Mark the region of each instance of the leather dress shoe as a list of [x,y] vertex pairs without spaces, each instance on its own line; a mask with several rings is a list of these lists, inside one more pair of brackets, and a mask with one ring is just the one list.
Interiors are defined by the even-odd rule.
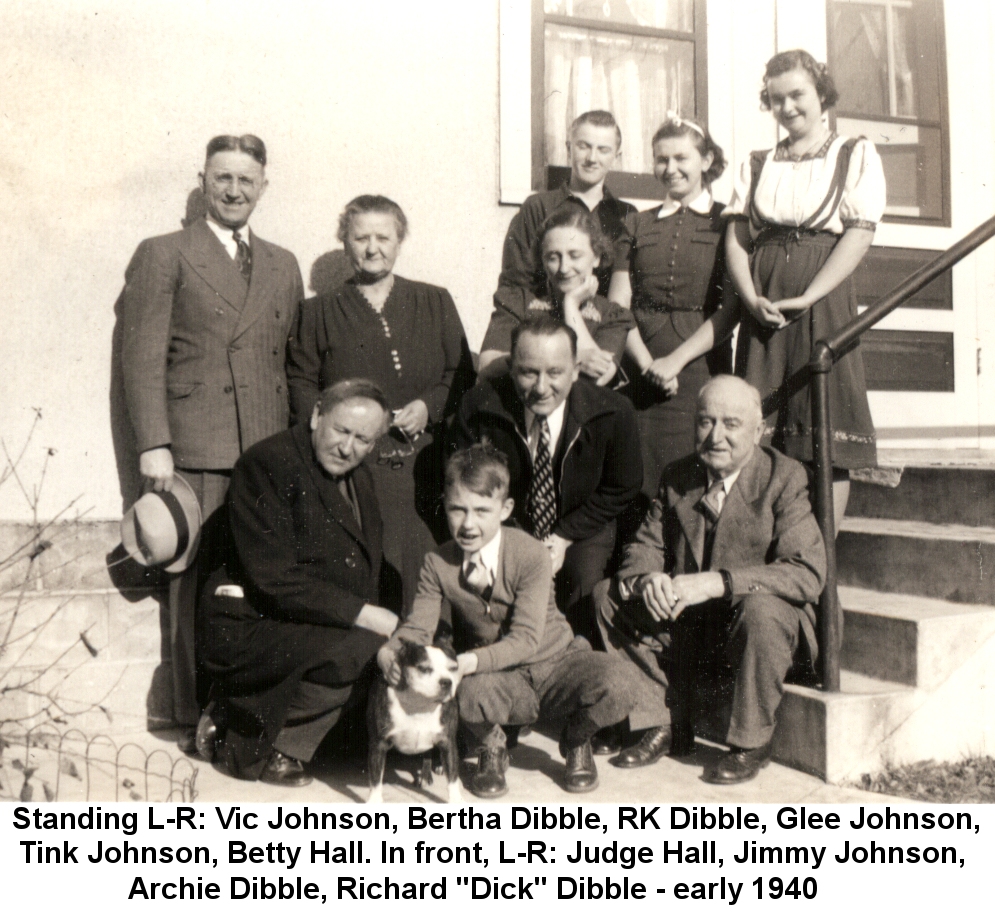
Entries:
[[566,791],[572,793],[581,793],[590,792],[598,787],[598,775],[592,749],[591,741],[587,740],[578,747],[567,747],[561,741],[560,752],[565,759],[566,768],[563,782],[563,786]]
[[201,716],[195,732],[195,749],[200,758],[209,763],[213,763],[217,751],[218,729],[210,714],[206,710]]
[[616,767],[627,769],[639,768],[656,763],[660,758],[669,753],[672,742],[671,726],[661,726],[647,729],[637,743],[623,750],[613,762]]
[[480,750],[476,769],[468,785],[469,790],[476,796],[482,798],[497,798],[507,793],[508,789],[505,777],[505,773],[509,765],[509,757],[506,748],[484,748]]
[[663,726],[647,729],[637,743],[623,750],[613,762],[618,768],[631,769],[652,765],[665,755],[678,757],[690,754],[694,748],[694,727],[686,723],[676,723],[670,726]]
[[302,787],[313,783],[313,777],[305,771],[303,762],[297,759],[289,757],[274,749],[260,775],[260,780],[266,783],[288,787]]
[[756,749],[746,749],[733,747],[717,765],[705,773],[704,780],[709,783],[730,785],[737,784],[751,780],[756,776],[760,769],[767,765],[770,761],[772,750],[772,741]]
[[617,753],[621,750],[622,742],[622,732],[619,725],[615,725],[600,730],[592,737],[591,741],[593,754],[596,756],[606,756]]

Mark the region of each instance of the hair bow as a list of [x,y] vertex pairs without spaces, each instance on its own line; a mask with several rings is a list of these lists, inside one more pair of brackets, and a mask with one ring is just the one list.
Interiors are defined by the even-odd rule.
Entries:
[[688,119],[684,119],[677,113],[669,110],[666,115],[668,121],[679,127],[685,126],[695,131],[704,139],[705,135],[703,128],[693,121]]

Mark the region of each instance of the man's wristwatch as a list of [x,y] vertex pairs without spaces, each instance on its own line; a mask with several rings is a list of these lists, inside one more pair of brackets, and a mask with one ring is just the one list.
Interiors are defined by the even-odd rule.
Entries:
[[728,570],[723,569],[718,571],[722,579],[724,591],[723,592],[723,598],[727,601],[732,601],[733,589],[731,575]]

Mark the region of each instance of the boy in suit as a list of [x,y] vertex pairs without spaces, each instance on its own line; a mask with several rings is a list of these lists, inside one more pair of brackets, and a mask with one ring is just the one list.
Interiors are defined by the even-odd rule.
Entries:
[[594,653],[585,638],[575,637],[553,598],[551,561],[545,545],[521,530],[501,526],[515,507],[508,495],[510,476],[504,455],[488,444],[479,444],[453,454],[446,467],[444,506],[453,539],[426,557],[412,611],[377,657],[388,682],[395,685],[401,676],[395,657],[402,640],[430,644],[444,603],[449,602],[461,680],[457,695],[461,722],[479,745],[479,762],[468,787],[475,796],[489,799],[507,793],[505,774],[509,761],[503,726],[531,725],[542,719],[567,719],[560,737],[560,751],[567,761],[563,787],[570,792],[588,792],[597,787],[598,779],[591,746],[592,734],[627,717],[635,688],[631,666],[603,653]]

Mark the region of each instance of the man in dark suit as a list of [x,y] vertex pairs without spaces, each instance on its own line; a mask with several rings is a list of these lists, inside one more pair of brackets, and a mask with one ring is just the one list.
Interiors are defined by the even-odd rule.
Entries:
[[366,380],[344,380],[325,389],[309,421],[257,443],[236,462],[228,497],[228,544],[223,549],[224,562],[207,580],[198,615],[198,650],[212,683],[211,723],[197,728],[200,752],[212,758],[218,744],[223,759],[232,774],[282,785],[303,785],[311,780],[304,767],[347,704],[363,668],[396,627],[397,615],[381,606],[382,524],[369,469],[361,463],[390,424],[390,411],[380,389]]
[[759,392],[738,378],[722,374],[708,382],[700,392],[696,417],[696,453],[665,468],[656,501],[627,551],[613,588],[607,579],[594,594],[607,648],[626,655],[646,673],[636,709],[629,715],[631,730],[645,730],[642,739],[621,753],[615,764],[628,768],[655,763],[664,753],[685,754],[693,748],[693,710],[705,670],[732,672],[731,714],[725,738],[732,750],[705,776],[710,783],[733,784],[751,779],[768,762],[784,680],[795,661],[813,662],[816,652],[814,605],[824,586],[826,567],[824,543],[810,505],[805,467],[777,451],[759,446],[763,425]]
[[617,518],[637,495],[643,480],[639,441],[633,408],[625,398],[579,377],[575,333],[562,322],[542,314],[516,326],[511,337],[511,374],[478,384],[463,397],[454,430],[457,449],[488,440],[507,456],[511,479],[510,495],[516,504],[513,515],[518,524],[546,544],[551,554],[559,604],[576,632],[596,641],[597,634],[588,596],[604,576],[614,548]]
[[[208,213],[181,231],[141,242],[128,267],[122,301],[122,364],[126,403],[138,446],[140,474],[157,490],[171,490],[174,472],[182,473],[199,497],[205,523],[223,502],[234,462],[248,447],[288,426],[288,402],[284,353],[290,325],[304,291],[294,255],[257,237],[249,228],[249,219],[265,188],[266,148],[256,136],[217,136],[208,143],[201,184]],[[174,717],[181,725],[194,726],[199,716],[194,659],[194,611],[197,566],[170,580],[170,600]]]

